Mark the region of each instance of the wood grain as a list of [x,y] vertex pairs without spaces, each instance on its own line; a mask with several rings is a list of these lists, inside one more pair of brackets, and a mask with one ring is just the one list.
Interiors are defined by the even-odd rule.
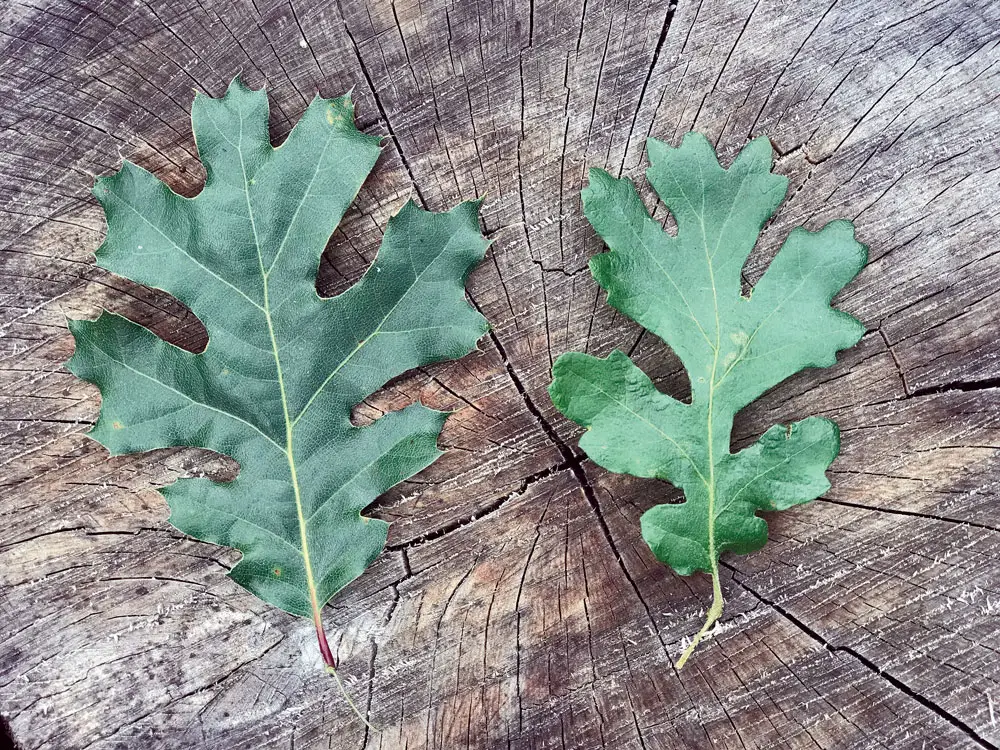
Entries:
[[[561,0],[324,2],[317,0],[13,0],[0,7],[0,709],[21,747],[115,750],[130,748],[994,748],[1000,746],[1000,347],[1000,249],[995,208],[1000,180],[1000,5],[984,0],[939,0],[930,3],[847,0]],[[203,180],[188,122],[193,89],[218,96],[235,73],[271,93],[273,137],[281,140],[317,90],[330,97],[353,87],[362,129],[390,137],[386,151],[324,257],[318,287],[332,293],[354,282],[375,253],[386,220],[410,196],[434,211],[485,193],[484,228],[496,242],[470,282],[470,297],[495,325],[481,352],[401,378],[357,410],[362,421],[415,399],[457,411],[444,430],[445,458],[377,502],[370,512],[393,522],[387,553],[329,606],[326,617],[349,691],[381,732],[365,731],[322,671],[309,624],[269,608],[224,577],[236,553],[188,539],[171,528],[157,487],[190,473],[232,474],[232,461],[181,449],[113,459],[83,435],[100,408],[98,392],[61,368],[73,349],[65,317],[93,317],[106,306],[195,351],[206,341],[202,325],[175,301],[93,267],[104,224],[88,187],[126,155],[190,196]],[[745,269],[752,284],[791,227],[850,217],[872,260],[838,301],[870,330],[833,368],[799,374],[739,415],[735,440],[742,445],[775,422],[821,413],[841,423],[844,444],[824,499],[769,519],[772,542],[753,556],[724,558],[728,612],[714,636],[679,675],[670,665],[701,621],[711,588],[703,577],[678,578],[655,561],[638,534],[638,515],[677,492],[666,484],[606,473],[579,455],[577,427],[559,416],[545,394],[553,358],[565,350],[629,351],[665,392],[684,394],[686,377],[664,344],[611,310],[586,269],[600,243],[582,216],[578,194],[592,165],[636,178],[650,207],[656,200],[642,178],[647,134],[675,142],[693,128],[715,141],[725,164],[751,136],[768,135],[778,151],[777,170],[791,178],[789,197]]]

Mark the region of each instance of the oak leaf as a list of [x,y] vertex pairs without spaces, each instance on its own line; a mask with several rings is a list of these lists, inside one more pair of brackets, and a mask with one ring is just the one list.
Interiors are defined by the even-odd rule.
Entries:
[[440,454],[436,442],[447,414],[415,403],[363,427],[351,425],[351,409],[393,378],[422,365],[466,355],[489,326],[464,298],[464,282],[489,244],[479,231],[479,202],[465,202],[445,214],[428,213],[410,201],[389,221],[377,258],[359,282],[335,298],[320,298],[314,285],[322,251],[377,160],[380,140],[355,128],[351,98],[314,99],[280,148],[273,147],[268,136],[268,102],[264,91],[250,91],[237,78],[220,100],[197,94],[192,109],[193,131],[207,177],[203,190],[193,199],[182,198],[150,173],[126,160],[120,172],[98,180],[94,192],[107,215],[108,237],[96,253],[98,265],[118,275],[168,292],[189,307],[206,326],[210,341],[202,353],[187,353],[122,317],[104,312],[96,321],[70,321],[77,348],[68,369],[99,387],[102,397],[101,415],[90,434],[115,456],[175,446],[200,446],[234,458],[241,468],[232,482],[186,477],[163,489],[174,526],[197,539],[241,550],[242,558],[228,574],[238,583],[275,607],[313,620],[325,665],[336,666],[322,627],[321,609],[339,590],[362,573],[385,546],[388,524],[360,512],[386,490],[430,465]]
[[767,523],[757,512],[781,510],[816,499],[830,487],[824,473],[839,452],[839,430],[833,421],[816,417],[768,429],[756,443],[734,454],[730,445],[734,416],[763,393],[804,368],[834,365],[836,352],[856,344],[866,329],[856,318],[830,307],[832,297],[862,269],[868,250],[855,240],[851,222],[835,220],[816,232],[795,228],[748,297],[741,294],[741,272],[762,228],[786,196],[787,178],[771,173],[772,149],[766,137],[750,141],[727,170],[722,168],[710,143],[698,133],[687,133],[678,149],[649,138],[647,177],[678,223],[675,237],[650,217],[632,182],[595,168],[583,193],[584,213],[610,250],[591,258],[590,267],[597,282],[608,292],[608,303],[665,341],[679,357],[691,381],[691,403],[684,403],[661,392],[627,355],[617,350],[603,360],[583,353],[565,353],[555,362],[550,393],[556,408],[586,429],[579,444],[592,461],[614,472],[666,480],[684,490],[684,503],[655,505],[641,517],[642,534],[656,556],[682,576],[703,570],[712,576],[714,597],[704,625],[677,663],[681,668],[699,641],[721,615],[724,601],[719,580],[719,558],[726,551],[743,554],[762,548],[767,539]]

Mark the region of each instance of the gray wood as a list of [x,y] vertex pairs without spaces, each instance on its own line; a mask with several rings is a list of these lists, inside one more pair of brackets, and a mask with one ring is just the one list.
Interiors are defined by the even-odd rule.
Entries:
[[[919,2],[686,0],[331,2],[316,0],[12,0],[0,9],[0,712],[23,748],[859,748],[1000,747],[1000,522],[1000,370],[996,204],[1000,179],[1000,5],[984,0]],[[470,282],[471,298],[496,326],[479,353],[402,378],[357,411],[362,420],[417,398],[456,411],[444,430],[447,457],[376,503],[371,513],[393,522],[387,553],[329,606],[326,616],[348,690],[382,732],[365,731],[323,673],[309,624],[265,606],[222,575],[236,555],[173,531],[157,487],[192,472],[232,473],[232,463],[191,449],[112,459],[83,434],[99,410],[98,392],[61,369],[73,349],[65,317],[92,317],[103,306],[139,321],[174,343],[197,349],[205,331],[179,304],[91,266],[104,226],[88,187],[126,155],[190,195],[203,179],[187,120],[193,88],[217,96],[236,72],[271,91],[273,136],[282,139],[317,90],[330,97],[354,86],[361,127],[390,137],[389,146],[325,257],[319,287],[335,292],[352,282],[374,255],[386,220],[411,195],[431,210],[486,193],[485,229],[496,242]],[[674,142],[689,128],[708,134],[726,162],[751,136],[769,135],[793,187],[745,272],[752,283],[791,227],[852,217],[872,262],[839,299],[870,331],[833,369],[799,374],[740,415],[736,440],[743,443],[779,420],[821,413],[839,420],[845,438],[826,498],[769,519],[772,542],[754,556],[725,558],[723,586],[729,601],[723,623],[680,674],[670,665],[702,619],[711,590],[705,577],[678,578],[656,562],[639,536],[638,517],[647,507],[678,494],[666,484],[610,474],[579,456],[576,427],[556,414],[545,393],[552,359],[565,350],[628,350],[668,393],[683,394],[686,378],[664,345],[607,307],[585,264],[602,247],[581,215],[578,195],[591,165],[641,181],[648,133]]]

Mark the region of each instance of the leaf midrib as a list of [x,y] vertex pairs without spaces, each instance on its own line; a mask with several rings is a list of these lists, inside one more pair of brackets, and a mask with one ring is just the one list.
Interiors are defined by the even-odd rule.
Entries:
[[[263,308],[273,352],[286,432],[286,446],[285,450],[295,502],[300,534],[300,543],[313,619],[318,631],[322,628],[319,602],[309,553],[307,531],[302,504],[301,489],[298,481],[294,455],[293,428],[289,415],[288,403],[278,345],[270,312],[268,281],[268,271],[264,267],[263,256],[249,192],[249,184],[242,147],[244,124],[244,114],[241,108],[240,117],[239,142],[237,146],[243,178],[243,190],[258,257],[263,289]],[[291,221],[282,242],[282,247],[291,229]]]
[[671,178],[690,208],[698,215],[703,237],[702,244],[704,248],[713,298],[716,333],[715,345],[709,344],[713,351],[713,363],[709,384],[707,414],[708,462],[709,480],[706,484],[708,492],[708,551],[712,567],[713,578],[717,579],[718,575],[715,551],[715,492],[716,488],[715,475],[713,418],[715,392],[735,363],[729,367],[723,378],[716,382],[716,377],[721,346],[721,325],[718,301],[717,287],[714,274],[714,258],[720,248],[725,229],[732,217],[733,209],[746,182],[750,171],[744,171],[726,216],[719,228],[715,249],[709,251],[705,213],[704,167],[699,161],[699,172],[700,182],[703,187],[701,191],[701,207],[698,211],[671,169],[665,169],[666,174]]
[[[715,477],[713,419],[715,393],[717,386],[716,379],[721,343],[721,324],[719,312],[717,288],[715,281],[713,260],[721,244],[725,227],[731,218],[736,199],[730,204],[726,218],[720,227],[715,249],[709,252],[704,213],[705,204],[704,173],[703,165],[699,162],[699,172],[702,186],[701,197],[701,210],[698,214],[703,236],[703,241],[712,291],[716,328],[716,340],[709,386],[707,413],[708,465],[709,472],[707,520],[708,532],[708,554],[713,587],[713,601],[703,626],[679,659],[676,665],[678,669],[682,667],[700,640],[708,630],[721,616],[724,603],[718,571],[718,557],[715,546],[715,528],[716,524],[715,505],[716,484]],[[737,198],[746,179],[745,173],[736,192]],[[693,205],[682,188],[681,192],[693,210]],[[677,179],[670,170],[666,171],[677,184]]]

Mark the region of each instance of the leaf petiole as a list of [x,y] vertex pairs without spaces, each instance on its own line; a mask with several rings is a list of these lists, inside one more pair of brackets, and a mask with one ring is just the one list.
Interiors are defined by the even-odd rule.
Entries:
[[706,621],[700,630],[675,664],[677,671],[681,670],[704,636],[714,625],[718,620],[723,612],[724,602],[720,584],[717,565],[713,565],[712,577],[713,583],[713,602],[707,614]]
[[[333,676],[343,697],[353,711],[362,722],[372,731],[380,734],[380,730],[373,726],[359,710],[346,691],[344,686],[333,664],[327,663],[326,667],[326,671]],[[325,644],[325,636],[321,641]],[[329,652],[329,648],[327,645],[327,652]]]
[[328,642],[318,611],[314,616],[314,620],[320,652],[324,662],[326,672],[332,675],[336,681],[341,694],[356,716],[372,731],[379,734],[380,730],[373,726],[359,710],[347,692],[336,670],[337,664]]
[[337,664],[330,647],[325,634],[322,623],[317,613],[314,621],[320,652],[327,669],[335,669]]

